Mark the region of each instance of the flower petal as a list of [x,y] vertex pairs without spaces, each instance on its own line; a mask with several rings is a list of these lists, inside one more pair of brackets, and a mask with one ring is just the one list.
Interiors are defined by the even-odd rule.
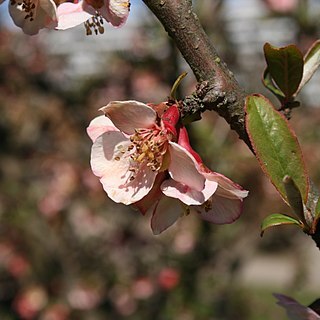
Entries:
[[310,308],[302,305],[292,298],[284,295],[282,294],[272,294],[278,299],[277,304],[281,306],[286,310],[288,317],[292,320],[320,320],[320,315],[318,314]]
[[201,191],[204,189],[205,183],[205,177],[199,172],[197,163],[193,156],[185,149],[181,146],[173,142],[169,142],[169,149],[171,160],[169,166],[169,172],[173,180],[174,180],[192,189],[192,190]]
[[56,26],[57,22],[56,7],[55,3],[51,0],[41,0],[36,2],[34,1],[32,2],[36,5],[33,12],[33,18],[31,21],[30,17],[26,17],[29,15],[25,10],[22,3],[19,2],[9,3],[9,12],[14,22],[17,26],[22,28],[23,32],[29,35],[34,35],[38,33],[40,29],[47,27],[51,28]]
[[220,188],[218,188],[214,195],[209,199],[207,204],[203,206],[194,207],[195,211],[200,215],[202,219],[216,224],[229,224],[233,222],[239,218],[242,212],[243,206],[243,201],[240,199],[230,199],[219,195]]
[[152,188],[147,195],[140,200],[138,202],[134,203],[134,208],[135,207],[144,215],[156,204],[163,194],[161,191],[160,186],[163,181],[164,181],[166,174],[165,172],[160,172],[156,177],[154,184]]
[[141,166],[135,176],[135,179],[131,180],[133,173],[129,170],[131,165],[131,159],[128,150],[128,146],[132,143],[120,131],[110,131],[103,134],[96,139],[92,147],[91,158],[91,165],[93,173],[99,177],[104,189],[112,200],[119,203],[119,202],[127,205],[141,200],[152,188],[156,175],[150,168],[145,165]]
[[208,168],[207,171],[202,173],[206,178],[207,179],[218,182],[219,186],[219,192],[220,196],[222,196],[226,198],[235,199],[242,199],[248,196],[248,191],[243,189],[242,187],[225,176],[216,172],[212,172]]
[[43,14],[45,18],[44,24],[45,22],[45,27],[48,28],[52,29],[56,27],[57,25],[58,20],[57,13],[57,7],[54,1],[50,0],[39,0],[39,5],[42,11],[43,11],[42,15]]
[[170,179],[163,182],[161,186],[161,190],[166,196],[176,198],[183,202],[184,204],[189,205],[200,205],[204,203],[216,190],[218,186],[217,182],[207,180],[205,183],[205,187],[202,191],[198,191],[191,188],[172,179]]
[[58,24],[56,28],[56,29],[61,30],[63,30],[74,27],[86,21],[92,17],[94,15],[95,11],[91,6],[86,6],[86,10],[84,10],[82,1],[78,2],[80,3],[70,3],[66,2],[59,5],[57,9],[58,20]]
[[102,107],[100,110],[104,112],[107,117],[109,117],[116,127],[121,131],[127,134],[135,134],[135,129],[142,128],[152,128],[156,123],[156,112],[152,108],[147,105],[143,103],[131,100],[133,101],[114,101],[110,102],[107,106]]
[[169,227],[176,222],[179,217],[183,215],[183,208],[180,202],[172,198],[162,197],[156,205],[151,221],[151,227],[154,234],[158,235]]
[[233,222],[240,217],[243,207],[243,199],[248,195],[248,191],[245,190],[240,186],[221,174],[211,171],[204,167],[200,167],[203,169],[202,172],[206,179],[210,181],[214,181],[218,183],[218,187],[216,191],[208,201],[205,206],[195,208],[195,211],[199,213],[202,219],[217,224],[228,224]]
[[105,0],[105,4],[99,11],[99,12],[109,23],[115,27],[119,27],[123,25],[126,21],[128,17],[130,9],[130,1],[128,0],[111,0],[107,1]]
[[98,116],[91,121],[87,129],[87,133],[93,142],[101,135],[106,132],[111,131],[118,131],[118,130],[114,125],[110,119],[105,116]]

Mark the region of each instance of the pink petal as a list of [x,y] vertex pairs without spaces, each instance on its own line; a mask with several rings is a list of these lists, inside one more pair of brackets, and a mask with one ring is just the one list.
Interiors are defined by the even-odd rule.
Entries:
[[161,184],[164,180],[166,175],[165,172],[160,172],[156,177],[154,184],[152,188],[147,195],[140,200],[138,202],[134,203],[134,208],[135,207],[144,215],[156,204],[163,194],[162,193],[160,187]]
[[243,201],[240,199],[231,199],[223,197],[219,195],[220,188],[218,188],[215,194],[209,199],[209,203],[203,206],[194,207],[195,211],[200,215],[202,219],[216,224],[229,224],[233,222],[239,218],[242,212],[243,206]]
[[83,7],[83,3],[82,1],[76,4],[72,3],[66,2],[59,5],[57,9],[58,20],[58,24],[56,28],[56,29],[61,30],[63,30],[74,27],[86,21],[92,17],[94,15],[95,11],[92,7],[88,6],[85,8],[91,8],[91,10],[87,9],[85,11]]
[[203,174],[207,179],[218,182],[219,186],[219,195],[225,197],[225,198],[236,199],[242,199],[248,196],[248,191],[243,189],[242,187],[231,180],[225,176],[216,172],[213,172],[206,168],[206,172],[203,172]]
[[159,234],[168,228],[177,221],[178,218],[183,215],[184,210],[180,202],[171,198],[162,197],[157,204],[152,216],[151,223],[151,227],[155,235]]
[[204,203],[216,190],[218,186],[217,182],[206,181],[204,189],[202,191],[198,191],[171,179],[162,182],[161,189],[164,194],[169,197],[176,198],[183,202],[184,204],[189,205],[200,205]]
[[57,8],[55,2],[51,0],[39,0],[39,5],[40,7],[43,11],[45,13],[46,19],[45,24],[46,22],[46,27],[53,22],[55,22],[56,23],[54,26],[54,28],[57,24],[57,20],[58,20],[57,15]]
[[131,159],[127,149],[131,142],[120,131],[109,131],[98,137],[95,141],[92,147],[91,158],[91,166],[94,174],[99,177],[104,189],[113,201],[126,204],[131,204],[140,200],[152,189],[156,175],[157,174],[150,169],[145,165],[141,166],[138,171],[134,180],[131,181],[132,173],[129,169],[131,165]]
[[185,149],[176,143],[172,142],[169,142],[169,148],[170,156],[171,160],[169,166],[169,172],[173,180],[174,180],[188,187],[193,190],[200,191],[204,189],[205,183],[205,179],[203,175],[198,171],[198,166],[196,161],[192,155]]
[[156,123],[156,112],[152,108],[145,104],[140,102],[134,101],[113,101],[106,106],[99,109],[104,112],[107,117],[109,117],[116,127],[121,131],[127,134],[134,134],[135,129],[142,128],[152,128]]
[[93,142],[101,135],[106,132],[111,131],[118,131],[118,130],[114,125],[110,119],[105,116],[98,116],[91,121],[87,129],[87,133]]
[[248,191],[245,190],[240,186],[221,174],[213,172],[206,168],[202,166],[202,172],[207,180],[214,181],[218,183],[218,187],[216,191],[206,205],[201,207],[196,207],[195,211],[199,213],[202,219],[213,223],[220,224],[227,224],[233,222],[240,217],[243,207],[243,199],[248,195]]
[[178,128],[178,144],[189,152],[194,158],[199,165],[201,165],[203,162],[201,158],[198,153],[195,152],[192,148],[190,144],[188,133],[185,127],[183,126]]
[[319,315],[310,308],[302,305],[295,300],[290,297],[280,294],[272,294],[278,299],[277,304],[278,304],[284,308],[285,308],[288,316],[291,320],[320,320],[320,315]]
[[105,0],[105,4],[100,10],[99,8],[99,13],[112,25],[116,27],[119,27],[123,25],[126,21],[128,17],[130,8],[130,1],[128,0]]

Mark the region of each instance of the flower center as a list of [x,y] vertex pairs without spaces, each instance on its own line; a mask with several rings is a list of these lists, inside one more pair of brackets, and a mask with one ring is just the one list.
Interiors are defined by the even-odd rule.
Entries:
[[168,139],[167,135],[163,130],[157,129],[136,129],[135,134],[130,137],[130,141],[133,143],[128,148],[134,149],[135,147],[135,152],[131,155],[131,159],[138,164],[146,163],[147,166],[153,171],[158,171],[161,169],[163,162],[163,157],[167,151],[168,143]]

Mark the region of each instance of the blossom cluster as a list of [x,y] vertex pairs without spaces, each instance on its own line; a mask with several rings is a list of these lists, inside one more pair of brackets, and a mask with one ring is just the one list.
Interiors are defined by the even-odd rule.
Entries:
[[[106,21],[115,27],[120,27],[126,22],[130,8],[130,0],[74,0],[71,2],[63,0],[7,0],[9,7],[9,12],[14,22],[18,27],[22,28],[23,32],[29,35],[33,35],[38,33],[40,29],[45,28],[63,30],[74,27],[84,22],[84,24],[88,35],[94,33],[98,34],[104,32],[103,22]],[[0,5],[6,1],[0,0]]]
[[91,157],[91,166],[94,174],[99,177],[103,187],[109,198],[116,202],[134,206],[144,215],[151,211],[151,227],[154,234],[159,234],[173,224],[180,217],[194,212],[203,219],[213,223],[220,224],[231,223],[239,217],[242,211],[242,203],[248,192],[238,185],[223,175],[212,171],[204,165],[200,156],[191,147],[186,128],[182,125],[178,106],[174,103],[162,103],[158,105],[146,104],[135,101],[114,101],[101,108],[105,115],[99,116],[92,120],[87,130],[88,134],[93,142]]

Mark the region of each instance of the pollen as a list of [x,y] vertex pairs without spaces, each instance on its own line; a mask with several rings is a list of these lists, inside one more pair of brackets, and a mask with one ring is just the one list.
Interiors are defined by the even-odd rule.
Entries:
[[21,2],[22,1],[11,0],[10,3],[10,5],[14,6],[15,4],[19,5],[21,11],[24,11],[26,14],[27,15],[23,18],[26,20],[33,21],[34,19],[34,15],[36,7],[35,1],[29,0],[24,0]]
[[103,19],[99,13],[95,13],[97,14],[90,19],[85,22],[84,21],[84,25],[86,30],[86,35],[92,35],[93,33],[94,32],[97,36],[98,32],[99,34],[103,34],[104,33],[103,20]]
[[130,1],[127,1],[118,5],[121,6],[125,8],[130,8],[131,4],[130,5]]
[[126,149],[129,151],[133,150],[130,156],[132,162],[131,166],[129,170],[134,174],[133,176],[138,172],[141,165],[145,165],[155,172],[160,170],[162,166],[163,158],[167,150],[168,144],[168,138],[166,134],[161,130],[157,128],[151,129],[136,129],[134,134],[130,137],[131,145]]
[[212,201],[210,200],[208,200],[203,204],[205,212],[207,212],[211,210],[212,208]]

